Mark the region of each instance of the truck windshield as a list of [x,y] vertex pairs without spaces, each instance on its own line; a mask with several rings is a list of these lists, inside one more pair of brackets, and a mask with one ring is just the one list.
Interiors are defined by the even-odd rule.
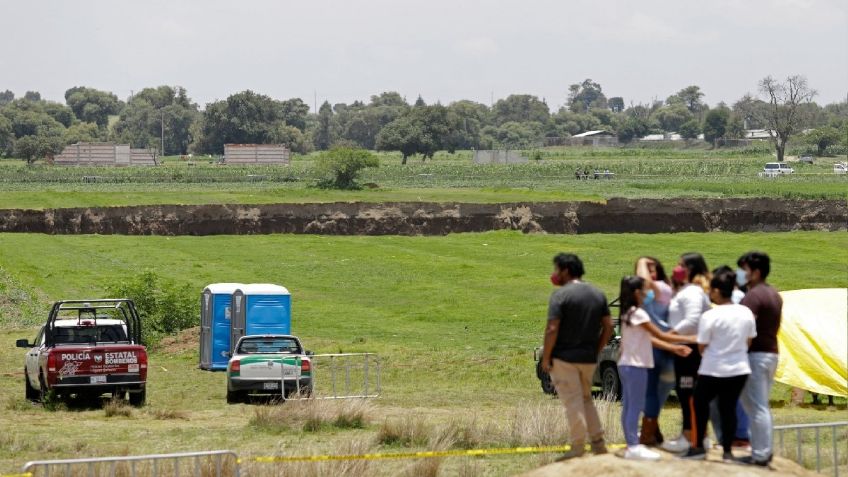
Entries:
[[53,330],[54,342],[57,344],[82,344],[100,342],[123,342],[128,341],[125,331],[121,325],[98,325],[96,326],[58,327]]
[[297,341],[291,338],[250,338],[242,340],[239,346],[238,354],[279,353],[299,354],[301,351]]

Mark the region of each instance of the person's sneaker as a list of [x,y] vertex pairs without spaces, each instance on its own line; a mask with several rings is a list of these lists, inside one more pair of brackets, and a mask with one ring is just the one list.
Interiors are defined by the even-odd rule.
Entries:
[[674,439],[665,441],[661,447],[665,450],[669,452],[678,453],[684,452],[692,446],[686,437],[681,435]]
[[756,459],[752,456],[743,456],[743,457],[736,459],[738,463],[761,466],[761,467],[765,467],[769,466],[772,456],[765,460],[760,460]]
[[605,440],[602,438],[591,442],[591,452],[596,455],[599,455],[608,453],[608,450],[606,446]]
[[703,448],[690,448],[686,453],[678,458],[689,460],[706,460],[706,450]]
[[724,463],[733,464],[740,464],[741,462],[737,459],[736,459],[732,453],[733,452],[723,452],[722,460]]
[[720,445],[716,442],[715,444],[713,441],[709,436],[705,436],[703,442],[703,447],[706,449],[712,449],[714,445]]
[[564,461],[583,456],[585,452],[584,445],[580,444],[581,445],[572,445],[572,448],[568,451],[555,460],[556,462],[560,462]]
[[628,447],[624,454],[624,458],[630,460],[640,460],[653,461],[660,460],[661,457],[660,454],[649,449],[643,445],[639,445],[632,447]]

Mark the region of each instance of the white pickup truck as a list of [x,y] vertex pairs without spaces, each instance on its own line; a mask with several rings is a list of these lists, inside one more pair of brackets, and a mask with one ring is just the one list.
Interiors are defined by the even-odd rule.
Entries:
[[298,338],[290,335],[248,335],[240,338],[228,363],[227,370],[227,402],[231,404],[243,402],[251,395],[279,396],[284,399],[293,394],[310,395],[312,391],[312,368],[311,351],[304,350]]

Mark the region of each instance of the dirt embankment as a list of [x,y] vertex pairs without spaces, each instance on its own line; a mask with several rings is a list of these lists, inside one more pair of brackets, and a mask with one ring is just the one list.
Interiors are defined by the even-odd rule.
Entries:
[[735,232],[813,230],[835,231],[848,229],[848,203],[836,200],[711,199],[613,199],[606,203],[566,202],[481,204],[451,203],[351,203],[187,206],[169,205],[31,210],[13,209],[0,210],[0,232],[32,232],[54,234],[196,235],[285,233],[343,235],[444,235],[450,233],[501,230],[518,230],[529,232],[578,234],[587,233],[651,233],[729,231]]

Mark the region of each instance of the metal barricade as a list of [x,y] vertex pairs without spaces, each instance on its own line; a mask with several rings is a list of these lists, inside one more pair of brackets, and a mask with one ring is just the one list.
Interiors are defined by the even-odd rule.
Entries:
[[[786,458],[793,458],[786,450],[787,444],[792,448],[794,439],[794,461],[807,468],[812,468],[812,459],[807,459],[804,449],[811,443],[805,441],[805,437],[811,440],[809,433],[814,432],[815,454],[815,468],[816,472],[822,473],[822,464],[829,460],[832,465],[831,472],[834,477],[839,477],[839,465],[848,465],[848,451],[845,451],[845,447],[848,442],[848,421],[774,426],[776,445],[776,452]],[[833,454],[830,459],[823,459],[823,450],[827,450]],[[829,435],[830,441],[829,445],[821,441]],[[844,452],[844,458],[840,459],[840,447]],[[824,436],[822,436],[822,429],[829,429]]]
[[240,477],[239,459],[232,450],[212,451],[146,455],[33,461],[27,462],[21,470],[26,473],[30,473],[35,477],[96,477],[105,476],[114,477],[118,475],[132,477],[186,476],[191,477]]
[[297,392],[287,398],[291,400],[298,399],[335,399],[376,398],[381,395],[381,363],[378,355],[374,353],[333,353],[329,354],[317,354],[310,356],[311,362],[311,392],[306,392],[300,388],[300,379],[297,379]]

